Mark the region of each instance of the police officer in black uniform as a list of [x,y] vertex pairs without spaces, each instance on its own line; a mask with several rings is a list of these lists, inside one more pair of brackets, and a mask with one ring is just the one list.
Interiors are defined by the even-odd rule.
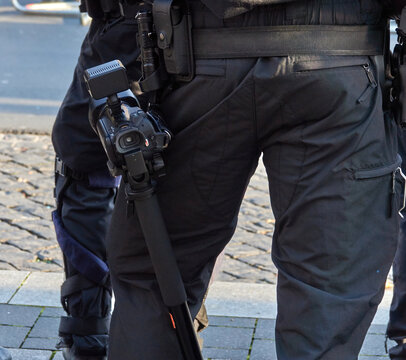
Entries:
[[[241,199],[261,153],[268,173],[273,210],[277,221],[273,244],[273,259],[279,270],[276,338],[278,359],[355,359],[383,293],[385,279],[396,248],[397,211],[399,207],[397,178],[400,161],[397,156],[393,121],[383,116],[379,66],[383,54],[384,11],[394,4],[374,0],[300,0],[238,1],[190,0],[189,4],[193,20],[194,35],[195,75],[190,82],[174,80],[167,84],[160,98],[162,112],[175,138],[166,153],[167,176],[159,181],[157,190],[163,213],[186,287],[192,316],[196,316],[202,302],[216,258],[232,236]],[[105,156],[97,138],[85,121],[88,97],[82,78],[84,69],[117,58],[127,67],[130,79],[139,79],[139,69],[134,17],[139,4],[129,1],[119,4],[87,1],[94,21],[84,42],[75,75],[54,127],[53,142],[58,158],[56,188],[58,210],[54,217],[66,261],[67,283],[62,289],[62,298],[69,316],[61,321],[62,346],[66,359],[105,358],[110,292],[107,266],[93,257],[105,260],[103,235],[110,218],[116,183],[105,172]],[[136,218],[127,219],[124,189],[119,192],[108,240],[108,259],[116,301],[111,327],[109,359],[182,359],[179,346],[160,296],[146,247]],[[90,222],[84,222],[84,209],[92,213]],[[88,269],[83,263],[97,264]]]
[[[162,113],[175,138],[166,152],[167,176],[159,181],[156,190],[185,285],[192,316],[196,315],[206,291],[215,260],[234,233],[239,205],[261,153],[270,181],[270,194],[276,221],[272,255],[278,270],[278,315],[276,323],[276,345],[279,360],[356,359],[367,331],[383,295],[385,282],[396,248],[401,183],[394,122],[383,114],[381,84],[386,18],[389,5],[377,0],[238,1],[190,0],[188,4],[193,18],[193,44],[195,75],[190,82],[171,80],[160,99]],[[162,301],[142,233],[136,218],[127,219],[124,188],[120,188],[107,240],[107,251],[116,303],[110,329],[109,359],[182,359],[181,350]]]
[[[404,217],[400,223],[398,247],[393,264],[393,273],[394,289],[390,313],[389,321],[387,329],[387,337],[397,343],[389,349],[389,355],[392,360],[402,360],[406,359],[406,323],[405,321],[406,301],[406,221]],[[396,14],[398,38],[400,44],[396,45],[394,52],[396,54],[396,47],[405,46],[404,38],[406,27],[406,10],[401,11],[404,1],[399,1],[394,3],[396,10],[392,13]],[[401,168],[404,174],[406,173],[406,163],[405,165],[406,151],[405,122],[401,120],[402,124],[398,129],[398,150],[403,160]],[[405,116],[403,111],[399,116]],[[405,66],[404,62],[399,64]],[[397,64],[397,60],[393,63]]]
[[[406,359],[406,319],[405,315],[406,309],[406,277],[406,223],[405,219],[401,219],[398,246],[393,265],[393,271],[394,289],[390,312],[389,322],[387,329],[387,337],[397,343],[389,349],[389,355],[392,360],[402,360]],[[399,152],[403,158],[402,169],[405,174],[406,168],[405,164],[406,152],[405,134],[403,129],[399,129],[399,134],[398,138],[399,144]]]
[[[66,280],[61,289],[61,302],[68,315],[62,317],[59,330],[60,340],[58,346],[67,360],[106,360],[108,345],[108,332],[111,308],[111,289],[108,266],[106,262],[106,250],[105,237],[110,220],[119,179],[111,176],[106,166],[107,158],[98,138],[91,128],[88,119],[89,94],[83,79],[84,70],[98,64],[118,58],[128,67],[128,78],[134,81],[140,79],[139,53],[136,38],[137,25],[134,18],[138,10],[137,2],[122,4],[121,9],[117,1],[90,1],[82,1],[82,9],[87,11],[93,20],[82,45],[80,54],[71,85],[60,108],[53,128],[52,139],[57,157],[55,164],[55,194],[57,209],[53,214],[57,238],[64,255]],[[196,322],[196,329],[201,330],[207,326],[207,318],[203,306]],[[142,104],[142,94],[138,96]]]

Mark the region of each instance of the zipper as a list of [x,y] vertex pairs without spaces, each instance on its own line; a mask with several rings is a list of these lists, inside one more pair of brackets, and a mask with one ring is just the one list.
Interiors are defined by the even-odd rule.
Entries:
[[362,103],[367,99],[372,91],[377,88],[378,84],[377,83],[374,75],[370,67],[369,63],[367,63],[362,65],[365,71],[369,81],[369,85],[366,89],[357,100],[357,103],[361,104]]

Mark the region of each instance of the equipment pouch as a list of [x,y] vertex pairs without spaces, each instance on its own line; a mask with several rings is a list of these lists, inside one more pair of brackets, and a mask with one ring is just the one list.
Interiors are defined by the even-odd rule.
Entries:
[[396,30],[398,37],[398,44],[395,45],[391,59],[391,74],[393,78],[392,83],[392,87],[390,93],[390,100],[392,104],[393,113],[397,123],[402,127],[406,127],[406,7],[402,10],[399,26]]
[[154,23],[157,35],[157,42],[158,46],[162,51],[166,70],[169,74],[173,75],[176,80],[183,81],[191,81],[194,76],[194,62],[192,42],[192,26],[191,15],[186,1],[180,0],[155,0],[153,4],[153,15]]
[[396,114],[397,121],[402,127],[406,127],[406,64],[402,64],[399,68],[398,80],[399,82],[399,90],[400,88],[399,94],[397,116]]

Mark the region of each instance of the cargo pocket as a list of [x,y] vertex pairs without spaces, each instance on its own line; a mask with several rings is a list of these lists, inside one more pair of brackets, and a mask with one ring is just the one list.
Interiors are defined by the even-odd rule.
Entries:
[[371,196],[373,191],[377,190],[376,183],[381,182],[388,183],[387,192],[388,203],[387,201],[388,216],[391,217],[397,213],[403,218],[402,212],[405,207],[405,183],[406,178],[402,171],[400,166],[402,161],[401,157],[398,155],[394,163],[378,168],[359,169],[354,171],[354,178],[357,184],[360,189],[360,193],[365,194],[365,196]]

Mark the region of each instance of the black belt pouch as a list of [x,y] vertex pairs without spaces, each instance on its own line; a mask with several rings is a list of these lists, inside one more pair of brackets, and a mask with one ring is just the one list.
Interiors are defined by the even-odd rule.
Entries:
[[191,15],[186,1],[178,0],[155,0],[153,6],[153,15],[154,23],[157,35],[157,39],[158,47],[162,50],[166,71],[180,81],[189,81],[193,79],[194,75],[194,65],[192,41],[192,28]]

